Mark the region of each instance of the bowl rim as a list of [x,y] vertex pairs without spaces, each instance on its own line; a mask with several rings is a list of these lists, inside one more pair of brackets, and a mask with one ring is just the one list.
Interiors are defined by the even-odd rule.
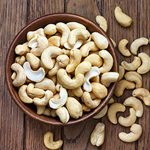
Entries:
[[72,13],[53,13],[51,14],[47,14],[37,18],[28,23],[22,28],[20,30],[13,39],[8,49],[5,61],[6,62],[5,71],[5,77],[9,93],[10,93],[11,97],[11,98],[24,113],[28,115],[32,118],[36,120],[40,121],[47,124],[58,126],[64,126],[71,125],[85,121],[91,118],[92,117],[102,109],[108,102],[112,95],[115,88],[117,82],[113,83],[112,82],[112,86],[107,96],[99,106],[92,110],[89,114],[84,117],[82,117],[78,119],[67,122],[69,123],[63,124],[63,123],[59,121],[60,122],[55,122],[50,120],[46,120],[46,119],[39,117],[42,116],[35,113],[35,114],[30,112],[25,108],[25,104],[23,102],[21,103],[20,104],[14,93],[11,87],[9,80],[12,77],[7,74],[7,70],[10,69],[9,66],[9,59],[13,45],[14,45],[17,39],[24,31],[25,30],[29,28],[29,27],[33,25],[37,22],[39,22],[44,19],[48,18],[50,16],[57,17],[59,14],[59,16],[63,16],[68,17],[66,16],[78,18],[83,21],[89,23],[87,24],[92,24],[92,26],[94,26],[107,38],[109,42],[110,48],[113,54],[114,64],[115,69],[118,73],[118,65],[117,60],[116,53],[113,46],[112,42],[107,34],[108,33],[106,33],[92,21],[91,20],[84,17],[80,15]]

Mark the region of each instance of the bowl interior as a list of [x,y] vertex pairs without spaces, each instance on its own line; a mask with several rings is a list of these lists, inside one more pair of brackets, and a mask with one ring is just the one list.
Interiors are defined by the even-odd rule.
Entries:
[[[12,63],[14,62],[16,56],[14,50],[16,46],[17,45],[25,42],[26,40],[26,35],[28,31],[32,31],[45,26],[50,23],[54,23],[55,24],[58,22],[63,22],[65,23],[73,21],[74,22],[78,22],[86,26],[89,31],[92,32],[98,32],[102,34],[108,39],[109,43],[108,51],[110,52],[113,57],[114,61],[114,65],[113,66],[112,71],[118,71],[118,67],[116,57],[112,43],[108,37],[103,31],[102,29],[101,29],[96,25],[92,22],[80,16],[71,14],[51,14],[53,15],[48,15],[37,19],[32,22],[21,30],[15,38],[9,48],[6,61],[6,79],[8,87],[8,88],[13,99],[22,110],[27,114],[35,119],[49,124],[58,125],[64,125],[64,124],[61,123],[58,118],[51,118],[41,115],[37,115],[36,112],[36,107],[32,105],[26,104],[23,103],[20,99],[18,95],[17,90],[12,84],[11,76],[12,72],[10,68]],[[109,87],[108,91],[109,91],[107,96],[98,107],[94,109],[90,112],[85,114],[80,118],[76,120],[72,119],[66,124],[65,125],[68,125],[73,124],[86,120],[86,119],[91,117],[98,112],[106,105],[110,98],[113,92],[116,83],[114,83]]]

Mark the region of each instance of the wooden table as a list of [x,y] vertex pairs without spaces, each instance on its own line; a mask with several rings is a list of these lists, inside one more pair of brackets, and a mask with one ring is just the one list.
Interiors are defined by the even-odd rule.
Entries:
[[[129,44],[136,38],[141,36],[150,37],[150,1],[148,0],[86,0],[0,0],[0,39],[0,87],[0,98],[1,96],[0,105],[0,113],[1,111],[0,120],[0,150],[44,150],[45,148],[43,144],[43,134],[47,131],[54,131],[56,139],[62,138],[64,140],[64,144],[62,149],[67,150],[93,150],[97,149],[108,150],[148,150],[150,145],[150,108],[144,106],[144,115],[137,122],[143,126],[143,134],[139,141],[131,144],[127,144],[122,142],[118,139],[118,133],[121,131],[130,131],[124,128],[119,125],[112,125],[105,116],[101,121],[106,124],[106,132],[105,143],[99,148],[92,146],[89,141],[89,136],[95,125],[98,120],[89,120],[83,123],[68,127],[56,127],[41,123],[31,118],[23,113],[14,103],[11,99],[5,81],[5,76],[4,72],[5,68],[5,60],[8,48],[12,40],[19,30],[34,19],[38,17],[42,16],[46,14],[67,12],[68,13],[75,13],[83,16],[95,22],[96,15],[100,14],[104,16],[108,20],[109,28],[108,32],[110,36],[117,42],[122,38],[126,38],[129,40]],[[118,25],[115,20],[113,11],[116,5],[118,5],[133,18],[134,23],[129,29],[125,29]],[[148,73],[143,76],[143,86],[150,89],[150,73]],[[118,99],[118,101],[123,101],[127,97],[131,95],[131,92],[125,92],[124,96]],[[127,59],[121,55],[117,52],[119,62],[124,59],[131,61],[133,57]],[[150,46],[140,48],[150,55]]]

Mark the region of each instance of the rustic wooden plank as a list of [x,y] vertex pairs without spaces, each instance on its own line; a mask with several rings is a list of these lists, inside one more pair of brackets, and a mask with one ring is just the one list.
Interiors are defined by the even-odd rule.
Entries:
[[10,44],[10,43],[19,30],[25,25],[26,21],[26,11],[27,5],[26,1],[22,0],[19,1],[15,0],[11,1],[11,0],[4,1],[6,0],[1,0],[0,3],[0,15],[1,13],[0,22],[0,88],[1,86],[0,93],[1,96],[0,101],[0,137],[0,149],[3,150],[11,150],[15,149],[22,150],[23,148],[23,139],[24,115],[22,111],[15,105],[10,96],[5,82],[5,73],[4,75],[5,69],[5,59],[8,48]]

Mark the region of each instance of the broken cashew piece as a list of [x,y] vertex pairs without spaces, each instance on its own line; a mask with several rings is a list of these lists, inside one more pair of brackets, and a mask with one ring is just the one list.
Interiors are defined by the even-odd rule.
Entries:
[[47,24],[49,25],[45,26],[44,31],[45,34],[49,35],[53,35],[57,32],[56,25],[54,24]]
[[87,28],[84,26],[84,25],[77,22],[69,22],[66,24],[70,30],[73,30],[78,28],[85,29]]
[[124,67],[120,65],[119,66],[119,74],[118,81],[119,81],[124,77],[125,71]]
[[96,21],[97,23],[100,27],[101,28],[106,32],[107,32],[108,26],[106,19],[102,16],[98,15],[97,17],[96,15]]
[[25,44],[20,44],[16,46],[15,51],[16,54],[19,55],[23,55],[30,51],[30,49],[28,47],[27,43],[23,43]]

